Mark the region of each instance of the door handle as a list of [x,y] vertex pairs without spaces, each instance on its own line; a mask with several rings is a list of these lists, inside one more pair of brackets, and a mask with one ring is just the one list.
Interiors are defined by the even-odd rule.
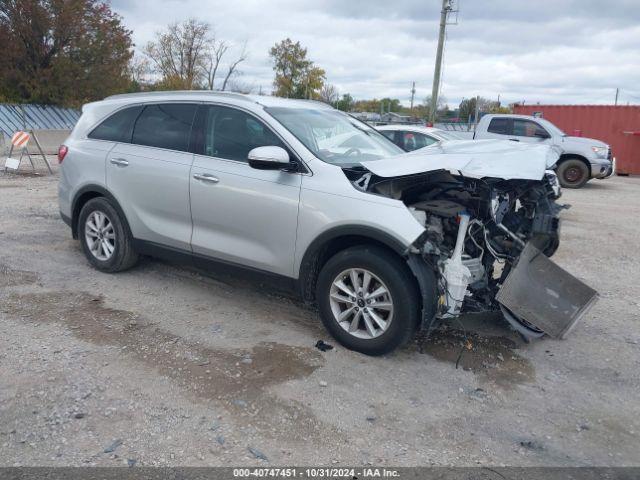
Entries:
[[212,175],[208,174],[194,174],[193,177],[194,179],[203,181],[209,183],[217,184],[219,182],[218,178]]
[[511,138],[508,140],[516,142],[520,142],[520,140],[518,139]]
[[112,158],[111,160],[110,158],[110,163],[115,165],[125,167],[129,165],[129,163],[127,160],[120,158]]

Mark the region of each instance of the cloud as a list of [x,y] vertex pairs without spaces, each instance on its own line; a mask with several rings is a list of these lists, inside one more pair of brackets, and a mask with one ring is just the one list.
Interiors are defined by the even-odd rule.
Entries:
[[[640,96],[640,11],[636,0],[539,0],[535,1],[493,0],[458,0],[458,24],[448,26],[442,92],[453,106],[464,97],[479,95],[494,99],[499,95],[504,104],[515,101],[565,103],[612,103],[617,86],[621,89],[621,98],[637,102]],[[273,44],[287,37],[298,40],[309,49],[309,57],[326,70],[328,79],[343,93],[351,93],[355,98],[396,97],[406,103],[410,96],[411,83],[415,81],[419,101],[430,94],[441,4],[439,0],[254,0],[225,1],[221,0],[140,0],[135,2],[116,0],[111,4],[134,32],[134,40],[139,48],[153,38],[154,33],[168,23],[193,16],[211,22],[219,36],[238,45],[248,42],[249,59],[243,66],[243,82],[270,92],[273,75],[267,51]]]

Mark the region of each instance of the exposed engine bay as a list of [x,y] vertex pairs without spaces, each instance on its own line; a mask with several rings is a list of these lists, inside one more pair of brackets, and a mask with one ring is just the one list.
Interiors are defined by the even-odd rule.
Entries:
[[[435,274],[437,292],[423,292],[424,296],[437,293],[436,310],[425,313],[424,326],[430,330],[438,320],[451,319],[465,313],[500,311],[513,327],[525,337],[562,336],[569,330],[595,300],[597,293],[549,260],[559,246],[560,212],[564,207],[555,203],[558,195],[550,179],[532,180],[485,178],[470,178],[445,170],[388,178],[379,177],[363,169],[344,169],[347,176],[357,189],[402,201],[425,230],[408,252],[412,269],[419,277],[422,267],[415,262],[418,258]],[[554,266],[542,265],[536,275],[532,275],[532,260],[537,258]],[[499,299],[501,287],[510,283],[509,290],[514,298]],[[555,271],[556,279],[547,278],[550,267]],[[540,303],[552,306],[540,314]],[[525,249],[528,264],[519,261]],[[514,278],[525,286],[515,288]],[[571,298],[559,298],[561,290]],[[560,282],[555,287],[549,281]]]

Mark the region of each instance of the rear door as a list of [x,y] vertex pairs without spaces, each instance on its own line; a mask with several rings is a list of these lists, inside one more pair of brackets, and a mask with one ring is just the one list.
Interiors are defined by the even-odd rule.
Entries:
[[473,138],[479,138],[483,139],[492,138],[506,140],[508,140],[511,134],[512,130],[512,120],[507,117],[494,117],[490,119],[486,132],[477,132],[483,134],[477,135]]
[[130,138],[118,144],[107,156],[106,169],[107,186],[119,202],[129,222],[134,238],[183,250],[189,250],[192,229],[189,196],[189,175],[193,157],[189,150],[190,135],[197,104],[181,103],[146,104],[136,119]]
[[301,178],[301,174],[276,170],[258,170],[248,166],[247,155],[251,149],[261,146],[279,146],[289,150],[282,141],[265,123],[249,112],[227,106],[208,105],[200,107],[196,122],[194,163],[191,172],[191,205],[193,221],[192,249],[194,253],[291,277],[293,273],[293,268]]

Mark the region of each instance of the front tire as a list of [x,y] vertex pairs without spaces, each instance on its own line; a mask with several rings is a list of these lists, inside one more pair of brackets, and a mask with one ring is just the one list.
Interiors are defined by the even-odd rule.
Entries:
[[563,188],[571,188],[575,189],[583,187],[589,179],[590,175],[588,166],[582,161],[571,157],[570,159],[564,160],[559,166],[557,170],[558,179]]
[[417,286],[408,267],[398,258],[382,248],[371,246],[359,246],[347,249],[336,254],[323,267],[318,278],[316,293],[321,318],[325,326],[337,341],[347,348],[369,355],[384,355],[404,345],[413,337],[419,323],[419,298]]
[[138,260],[138,256],[133,247],[133,241],[127,225],[116,209],[109,200],[103,197],[90,199],[83,207],[78,218],[77,234],[86,257],[95,268],[103,272],[112,273],[123,271],[133,267]]

